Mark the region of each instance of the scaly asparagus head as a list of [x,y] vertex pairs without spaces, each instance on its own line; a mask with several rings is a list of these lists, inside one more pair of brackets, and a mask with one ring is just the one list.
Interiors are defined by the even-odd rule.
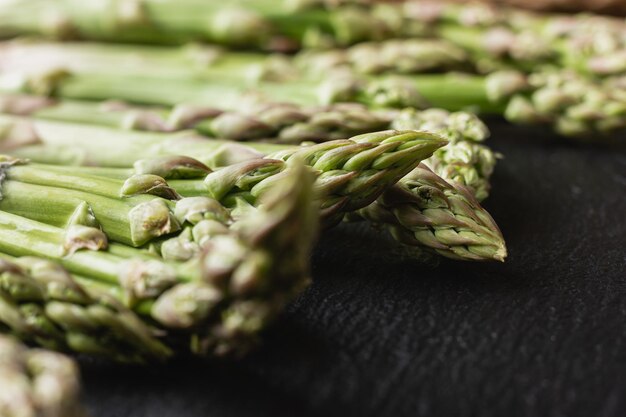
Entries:
[[[318,211],[314,202],[312,189],[314,176],[297,158],[290,161],[285,173],[260,195],[257,209],[253,212],[249,211],[230,227],[236,234],[218,234],[202,242],[203,254],[200,260],[203,281],[212,285],[221,295],[220,304],[224,305],[214,324],[199,333],[193,349],[218,355],[245,353],[256,341],[259,333],[308,283],[309,256],[313,241],[317,233]],[[194,287],[184,287],[175,290],[165,298],[161,297],[154,306],[154,316],[165,321],[187,325],[189,318],[176,312],[185,307],[186,299],[193,296]],[[206,224],[209,220],[203,219],[195,225]]]
[[501,156],[480,143],[489,137],[490,132],[481,120],[473,114],[465,112],[455,112],[451,113],[440,109],[432,109],[421,111],[410,109],[406,109],[399,112],[392,121],[392,127],[400,129],[413,129],[430,131],[436,133],[449,140],[449,144],[439,149],[429,158],[423,162],[434,172],[445,180],[460,184],[468,187],[478,201],[484,200],[489,195],[490,187],[490,178],[494,170],[497,159]]
[[81,417],[85,415],[79,403],[80,385],[80,380],[78,368],[74,361],[64,355],[40,349],[30,349],[11,337],[0,335],[0,387],[0,414],[5,417],[41,416],[50,417]]
[[599,81],[582,76],[572,71],[552,71],[548,70],[527,76],[518,72],[500,72],[491,74],[487,80],[488,91],[493,100],[504,100],[508,102],[505,113],[507,119],[516,123],[551,123],[559,133],[565,136],[585,138],[595,138],[624,130],[626,126],[626,88],[619,78],[609,78]]
[[83,279],[89,288],[85,287],[57,263],[39,258],[29,257],[22,257],[9,260],[0,260],[0,323],[8,327],[12,333],[21,339],[50,349],[108,356],[119,361],[129,362],[162,360],[172,355],[172,351],[157,338],[160,332],[155,328],[145,323],[113,296],[95,286],[91,285],[89,280]]
[[399,181],[397,185],[388,191],[372,205],[359,211],[359,215],[376,223],[388,224],[392,233],[396,239],[409,245],[424,247],[450,259],[479,261],[492,260],[503,261],[507,253],[505,244],[501,232],[492,218],[481,206],[469,190],[460,184],[449,183],[435,174],[425,165],[421,165]]
[[224,168],[208,175],[204,181],[210,196],[232,206],[242,198],[252,200],[257,192],[266,188],[275,180],[273,176],[282,171],[287,161],[294,157],[299,158],[319,173],[315,183],[317,191],[324,195],[321,205],[325,225],[329,226],[340,220],[343,214],[366,206],[376,199],[383,191],[396,182],[423,159],[431,155],[434,150],[444,145],[445,141],[436,135],[424,132],[406,131],[385,131],[353,137],[349,140],[333,141],[315,145],[290,148],[269,154],[264,158],[247,161]]

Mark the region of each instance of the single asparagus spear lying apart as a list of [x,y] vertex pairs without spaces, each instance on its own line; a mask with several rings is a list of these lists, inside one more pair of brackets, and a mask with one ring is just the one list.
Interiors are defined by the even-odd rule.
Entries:
[[[283,175],[260,195],[255,209],[232,221],[223,207],[207,197],[202,207],[192,206],[182,215],[181,224],[201,227],[206,236],[200,243],[200,251],[185,262],[166,261],[151,252],[102,240],[107,237],[95,227],[75,224],[65,227],[54,226],[0,210],[0,252],[19,258],[14,262],[20,266],[3,271],[0,283],[0,323],[22,339],[57,349],[104,355],[123,361],[141,361],[168,358],[175,353],[188,352],[217,356],[243,353],[256,343],[259,332],[305,287],[308,280],[309,253],[316,231],[317,211],[313,202],[312,173],[294,159],[288,169],[290,175]],[[6,163],[2,171],[10,171],[14,168]],[[9,193],[1,204],[13,199]]]
[[[11,337],[0,335],[0,401],[0,414],[4,417],[78,417],[85,416],[79,403],[80,380],[77,366],[71,359],[60,354],[40,349],[30,349],[22,345]],[[19,270],[19,265],[3,259],[0,262],[0,271]]]
[[[336,141],[301,147],[254,144],[245,147],[226,142],[207,140],[203,138],[152,133],[125,132],[102,128],[13,118],[4,120],[18,124],[5,131],[19,132],[17,125],[26,122],[30,127],[25,131],[36,132],[36,139],[42,144],[13,149],[13,153],[34,159],[55,162],[57,154],[62,158],[65,152],[87,158],[90,164],[109,167],[136,166],[134,170],[87,168],[85,174],[126,178],[134,174],[155,174],[163,171],[146,170],[146,166],[155,166],[148,161],[136,162],[142,156],[183,155],[196,158],[217,171],[207,175],[203,180],[168,180],[169,187],[186,197],[211,196],[234,210],[239,210],[254,200],[259,180],[281,171],[282,162],[297,155],[320,173],[315,185],[327,194],[321,204],[326,225],[333,224],[345,214],[364,208],[415,168],[419,162],[444,143],[436,135],[421,132],[403,132],[389,131],[358,136],[350,140]],[[466,259],[480,260],[503,259],[506,253],[502,235],[491,218],[471,194],[457,186],[439,178],[427,169],[420,168],[412,177],[412,181],[423,177],[425,187],[411,187],[411,192],[421,197],[403,202],[407,212],[414,213],[410,226],[406,217],[398,224],[393,213],[388,216],[366,216],[369,220],[391,222],[396,228],[404,224],[412,231],[436,231],[447,230],[464,238],[451,239],[449,234],[436,233],[442,239],[434,248],[432,239],[424,246],[434,249],[441,254],[458,259],[460,253],[473,254]],[[466,209],[454,208],[449,198],[437,198],[435,202],[429,195],[438,187],[444,187],[448,194],[463,193]],[[459,168],[448,171],[463,173],[462,163],[455,163]],[[443,134],[450,127],[443,123],[438,127]],[[413,239],[412,244],[427,243],[425,239]],[[468,212],[481,212],[480,216],[467,216]],[[99,137],[108,139],[106,147]],[[13,137],[6,140],[13,142],[21,138]],[[463,233],[470,228],[473,234]],[[468,251],[468,246],[477,247]]]

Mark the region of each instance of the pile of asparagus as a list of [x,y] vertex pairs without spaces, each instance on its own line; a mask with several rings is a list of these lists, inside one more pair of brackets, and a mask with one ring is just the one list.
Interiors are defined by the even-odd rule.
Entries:
[[[263,331],[309,284],[310,253],[320,232],[344,222],[365,222],[385,230],[417,256],[426,253],[459,261],[504,261],[508,251],[501,231],[481,203],[490,195],[490,179],[500,156],[483,143],[491,134],[476,114],[503,116],[511,122],[547,125],[566,136],[598,140],[626,130],[626,31],[624,23],[602,17],[543,15],[482,5],[458,5],[427,1],[309,0],[292,1],[240,0],[225,4],[196,0],[104,0],[97,3],[73,0],[5,0],[0,5],[0,87],[0,332],[48,349],[107,357],[122,362],[164,361],[175,355],[240,356],[256,346]],[[64,359],[52,368],[46,353],[31,353],[11,339],[0,339],[0,378],[20,379],[14,395],[22,398],[17,406],[0,393],[0,415],[78,415],[75,368]],[[53,398],[44,392],[48,380],[61,381]]]

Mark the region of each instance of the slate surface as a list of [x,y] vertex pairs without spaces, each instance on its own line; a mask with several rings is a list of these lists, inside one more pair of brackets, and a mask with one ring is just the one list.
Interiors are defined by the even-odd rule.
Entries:
[[513,128],[501,122],[493,122],[491,146],[507,156],[497,167],[492,197],[485,204],[501,226],[508,241],[510,256],[505,264],[471,264],[443,261],[439,265],[425,264],[394,255],[396,250],[377,238],[377,232],[359,227],[342,227],[325,236],[314,255],[314,283],[267,336],[263,348],[241,363],[219,364],[185,361],[148,370],[99,362],[83,362],[86,402],[95,417],[298,416],[593,416],[626,416],[626,161],[626,152],[622,149],[573,145],[542,130]]

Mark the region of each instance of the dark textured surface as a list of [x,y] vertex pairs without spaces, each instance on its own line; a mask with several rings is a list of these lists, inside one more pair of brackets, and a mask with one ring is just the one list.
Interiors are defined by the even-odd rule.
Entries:
[[186,361],[148,370],[100,363],[84,363],[86,400],[95,417],[290,416],[576,416],[626,416],[626,151],[618,149],[573,145],[541,131],[515,128],[495,122],[491,145],[506,155],[495,173],[493,193],[486,205],[503,229],[511,254],[506,264],[469,264],[444,261],[436,266],[392,256],[395,250],[378,242],[376,233],[345,226],[326,235],[314,256],[314,284],[270,333],[263,348],[241,363],[219,365]]

